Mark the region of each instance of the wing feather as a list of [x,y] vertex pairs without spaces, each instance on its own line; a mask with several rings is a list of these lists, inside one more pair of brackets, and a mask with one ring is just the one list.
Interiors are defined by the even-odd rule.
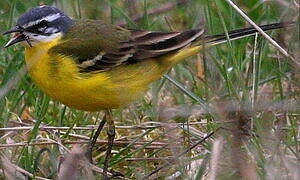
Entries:
[[[81,20],[72,27],[70,31],[66,33],[62,43],[52,48],[51,52],[73,57],[80,68],[80,72],[105,71],[122,64],[135,63],[167,54],[181,49],[203,36],[204,30],[202,29],[197,29],[180,32],[164,32],[129,29],[124,29],[120,27],[111,25],[102,21],[85,20]],[[85,32],[81,30],[85,28]]]

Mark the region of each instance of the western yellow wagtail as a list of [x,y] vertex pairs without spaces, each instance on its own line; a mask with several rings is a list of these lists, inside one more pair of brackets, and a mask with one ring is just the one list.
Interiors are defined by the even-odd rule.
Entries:
[[[109,144],[104,165],[104,172],[106,172],[114,138],[114,126],[110,109],[118,108],[127,105],[141,97],[148,88],[150,83],[160,78],[171,68],[179,62],[198,53],[201,49],[204,42],[206,47],[212,46],[228,41],[225,34],[209,36],[204,36],[204,29],[194,29],[181,32],[157,32],[144,30],[128,29],[113,25],[100,20],[73,20],[55,7],[39,6],[28,11],[19,18],[16,26],[3,34],[15,33],[5,47],[20,43],[25,46],[25,59],[29,74],[40,89],[53,98],[72,108],[88,111],[94,111],[107,110],[106,115],[91,143],[91,150],[106,120],[108,121],[108,138]],[[253,28],[245,28],[229,32],[228,36],[230,40],[238,39],[255,34],[257,31]],[[264,31],[286,27],[291,23],[276,23],[260,26]]]

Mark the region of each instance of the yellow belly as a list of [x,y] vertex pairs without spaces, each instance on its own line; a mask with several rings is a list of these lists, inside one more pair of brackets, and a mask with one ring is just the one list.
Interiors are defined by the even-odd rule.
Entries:
[[76,65],[72,59],[60,56],[49,56],[48,49],[53,46],[53,43],[41,44],[36,47],[27,47],[25,53],[25,57],[28,70],[33,80],[40,88],[40,89],[53,98],[72,108],[89,111],[97,111],[109,108],[118,108],[128,104],[136,100],[147,90],[150,83],[160,78],[168,68],[166,66],[162,65],[156,60],[150,60],[143,62],[130,65],[123,65],[106,72],[90,73],[79,73]]

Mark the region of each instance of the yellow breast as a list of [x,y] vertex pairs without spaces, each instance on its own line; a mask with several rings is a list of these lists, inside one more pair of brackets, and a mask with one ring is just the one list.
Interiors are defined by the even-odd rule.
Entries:
[[46,94],[70,107],[82,110],[93,111],[97,111],[109,108],[117,108],[128,104],[137,99],[146,91],[149,84],[158,79],[164,74],[167,68],[155,60],[150,60],[143,62],[130,65],[123,65],[106,72],[90,73],[80,73],[75,61],[70,58],[59,55],[53,56],[48,54],[48,50],[59,42],[59,40],[48,43],[41,43],[33,47],[27,47],[25,53],[26,64],[29,72],[32,78],[35,82]]

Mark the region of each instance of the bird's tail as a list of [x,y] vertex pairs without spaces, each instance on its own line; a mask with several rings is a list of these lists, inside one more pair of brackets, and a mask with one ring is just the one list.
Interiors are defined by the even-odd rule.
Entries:
[[[255,28],[241,28],[243,29],[239,29],[228,32],[228,34],[222,34],[207,36],[200,36],[196,39],[191,42],[192,46],[185,48],[182,49],[176,53],[165,56],[168,58],[164,58],[169,62],[167,63],[176,63],[188,57],[192,56],[196,54],[204,47],[209,47],[223,43],[227,42],[229,40],[235,40],[254,35],[258,32]],[[260,28],[265,31],[275,30],[276,29],[285,28],[291,26],[295,24],[294,22],[283,22],[279,23],[275,23],[266,25],[261,25]]]
[[[228,38],[229,40],[233,40],[240,39],[246,37],[251,36],[258,32],[255,28],[241,28],[243,29],[239,29],[231,31],[228,34]],[[206,36],[204,41],[207,45],[211,46],[223,43],[227,41],[227,37],[226,34],[220,34],[218,35]],[[294,22],[283,22],[279,23],[276,23],[259,26],[264,31],[268,31],[277,29],[284,28],[294,25]]]

